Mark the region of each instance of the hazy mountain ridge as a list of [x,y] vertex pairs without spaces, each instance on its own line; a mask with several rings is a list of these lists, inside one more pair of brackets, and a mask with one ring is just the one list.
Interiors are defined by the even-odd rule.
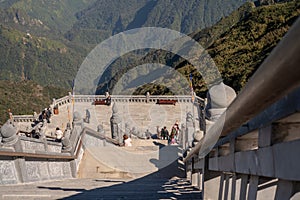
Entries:
[[[233,87],[238,93],[247,81],[282,38],[300,14],[300,1],[292,1],[287,3],[281,3],[257,7],[252,3],[247,3],[239,9],[221,20],[215,25],[198,32],[189,34],[204,47],[205,47],[215,62],[222,75],[224,82]],[[188,79],[191,72],[193,75],[193,79],[194,91],[199,95],[204,96],[207,89],[204,81],[199,73],[195,71],[195,68],[179,57],[169,52],[165,52],[160,50],[156,50],[149,53],[140,60],[132,61],[131,65],[127,66],[127,70],[143,63],[149,63],[158,62],[175,68]],[[144,94],[148,91],[152,91],[159,92],[154,82],[143,86],[137,89],[135,94]],[[109,83],[109,88],[113,88],[115,84],[122,75],[122,73],[126,73],[125,67],[123,70],[115,73],[112,79]],[[161,94],[172,92],[160,86]],[[103,92],[107,86],[106,84],[100,83],[104,89],[98,88],[98,90]]]
[[68,47],[64,43],[57,41],[48,39],[44,37],[37,37],[27,33],[28,34],[0,25],[0,56],[1,54],[0,64],[1,68],[0,79],[17,81],[22,80],[33,80],[43,85],[54,85],[64,87],[70,87],[72,81],[77,71],[76,67],[83,60],[83,56],[72,48]]
[[77,12],[78,21],[66,35],[69,40],[78,42],[82,41],[89,43],[97,43],[106,37],[125,30],[141,27],[160,27],[173,29],[186,34],[196,30],[199,30],[205,27],[210,26],[217,22],[220,18],[229,14],[243,4],[247,0],[232,0],[225,2],[221,0],[212,1],[202,0],[183,0],[162,1],[152,0],[148,1],[144,0],[127,0],[126,2],[121,0],[99,0],[91,7],[78,13]]
[[[126,2],[121,0],[63,0],[52,1],[44,0],[22,0],[11,2],[7,0],[2,2],[3,9],[0,12],[0,21],[2,32],[0,44],[1,49],[0,60],[0,79],[11,80],[33,80],[42,85],[55,85],[61,87],[70,87],[78,69],[87,53],[90,50],[98,43],[115,33],[142,25],[149,26],[170,26],[167,28],[172,28],[186,30],[182,26],[181,20],[187,24],[187,19],[172,20],[174,23],[166,23],[174,16],[186,17],[190,16],[191,20],[200,23],[203,13],[197,18],[193,19],[191,11],[198,12],[192,8],[198,5],[202,9],[206,1],[202,0],[184,1],[175,0],[168,4],[169,1],[139,0],[127,0]],[[74,30],[74,38],[69,41],[64,38],[64,33],[71,27],[73,28],[66,34],[70,40],[72,30]],[[199,29],[198,24],[196,23],[186,25],[192,29]],[[49,47],[41,48],[41,44],[48,44]],[[232,2],[244,2],[240,0],[229,0]],[[175,22],[180,22],[178,25],[174,26]],[[6,1],[7,5],[3,6]],[[209,10],[208,4],[206,9]],[[230,9],[234,9],[235,5]]]

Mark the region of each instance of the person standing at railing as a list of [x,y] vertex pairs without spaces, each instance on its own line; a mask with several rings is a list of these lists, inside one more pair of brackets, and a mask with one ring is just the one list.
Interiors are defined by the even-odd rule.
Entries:
[[105,94],[105,104],[109,106],[111,103],[111,97],[109,93],[107,91]]
[[165,125],[164,128],[161,129],[161,139],[166,140],[168,139],[169,133]]
[[86,114],[85,121],[86,123],[90,123],[90,112],[87,108],[86,110]]
[[10,122],[13,123],[13,115],[10,108],[9,110],[8,108],[8,113]]
[[129,138],[127,134],[124,134],[123,137],[124,146],[132,146],[131,140],[132,141],[130,137]]
[[179,137],[179,124],[178,119],[173,126],[172,125],[171,132],[169,142],[171,144],[176,144]]
[[63,133],[58,126],[56,129],[55,135],[56,137],[55,141],[57,142],[61,142],[62,141]]

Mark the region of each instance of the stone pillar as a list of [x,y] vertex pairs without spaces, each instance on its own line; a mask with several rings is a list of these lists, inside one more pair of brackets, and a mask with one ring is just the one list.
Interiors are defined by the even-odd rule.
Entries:
[[186,136],[185,143],[187,144],[186,148],[191,147],[192,147],[194,132],[195,132],[194,123],[193,116],[191,112],[188,112],[186,118]]
[[73,143],[77,141],[76,140],[80,135],[82,131],[84,125],[83,124],[83,120],[80,114],[78,113],[80,112],[75,111],[73,115],[73,121],[72,125],[73,127],[71,131],[70,138],[69,136],[71,144],[75,144]]
[[150,97],[150,93],[148,91],[146,94],[146,103],[149,103]]
[[193,139],[193,146],[195,146],[202,138],[204,134],[203,131],[199,130],[197,130],[194,132]]
[[236,95],[235,91],[230,87],[221,82],[221,83],[215,85],[210,88],[207,94],[207,104],[205,109],[205,113],[206,117],[208,120],[206,123],[206,131],[217,121],[222,114],[231,103],[234,99]]
[[122,133],[121,126],[122,122],[121,117],[119,114],[117,105],[115,102],[112,108],[112,115],[110,119],[111,127],[112,138],[115,139],[119,140],[119,142],[122,142]]
[[67,127],[64,133],[64,137],[62,139],[62,152],[71,152],[72,148],[72,146],[70,140],[71,129],[69,125],[67,125]]
[[2,139],[1,142],[6,145],[13,145],[17,143],[18,139],[18,134],[17,136],[18,131],[17,127],[15,127],[13,123],[9,121],[7,121],[1,128],[0,130]]

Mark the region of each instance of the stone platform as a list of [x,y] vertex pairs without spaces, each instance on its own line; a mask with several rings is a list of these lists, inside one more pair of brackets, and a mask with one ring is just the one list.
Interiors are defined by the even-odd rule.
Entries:
[[154,178],[155,174],[134,180],[122,179],[107,180],[109,179],[70,179],[59,181],[44,182],[27,184],[20,185],[0,186],[0,199],[14,200],[49,199],[103,199],[107,200],[126,199],[141,199],[145,200],[161,199],[200,199],[200,191],[191,186],[186,180],[178,177],[166,178]]

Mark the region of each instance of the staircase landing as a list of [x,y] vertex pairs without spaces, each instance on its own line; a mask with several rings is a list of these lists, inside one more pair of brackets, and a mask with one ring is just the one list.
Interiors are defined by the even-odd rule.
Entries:
[[150,199],[201,199],[201,192],[190,185],[190,183],[183,179],[176,177],[170,179],[162,178],[154,178],[149,176],[134,180],[122,179],[109,180],[105,179],[71,179],[59,181],[44,182],[27,184],[8,186],[0,186],[0,199],[12,199],[16,200],[20,199],[24,200],[25,199],[103,199],[107,200],[124,199]]

